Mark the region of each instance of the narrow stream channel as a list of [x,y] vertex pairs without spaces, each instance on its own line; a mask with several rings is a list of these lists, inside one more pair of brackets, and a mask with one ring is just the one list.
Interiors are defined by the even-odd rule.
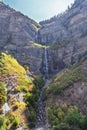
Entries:
[[48,86],[51,81],[51,80],[48,79],[49,72],[48,69],[49,71],[48,64],[47,53],[47,49],[45,46],[44,51],[44,60],[43,58],[44,62],[44,66],[45,70],[44,69],[45,73],[45,79],[46,83],[45,81],[45,86],[43,87],[41,91],[40,96],[37,103],[37,113],[36,111],[37,115],[37,119],[35,128],[32,130],[51,130],[49,127],[48,120],[46,112],[46,103],[47,102],[43,101],[43,95],[47,86]]

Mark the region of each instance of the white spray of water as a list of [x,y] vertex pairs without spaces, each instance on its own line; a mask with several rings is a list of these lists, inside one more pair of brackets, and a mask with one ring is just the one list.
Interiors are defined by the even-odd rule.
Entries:
[[[8,106],[7,97],[6,99],[6,101],[2,108],[3,110],[4,117],[6,114],[10,109],[9,104]],[[7,96],[7,88],[6,90],[6,96]]]
[[47,48],[45,46],[45,67],[46,75],[48,75],[48,66],[47,53]]

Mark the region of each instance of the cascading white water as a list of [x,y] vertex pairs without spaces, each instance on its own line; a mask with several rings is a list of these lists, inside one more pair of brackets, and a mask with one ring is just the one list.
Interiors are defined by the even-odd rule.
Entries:
[[[2,108],[3,110],[3,111],[4,117],[5,115],[10,109],[9,104],[8,106],[7,97],[6,98],[6,101]],[[6,93],[6,96],[7,96],[7,89],[5,89]]]
[[47,77],[48,74],[48,66],[47,53],[47,48],[45,46],[45,58],[44,56],[45,64],[45,73]]
[[46,112],[46,102],[45,102],[43,97],[45,92],[46,87],[50,84],[51,81],[50,80],[48,76],[49,76],[49,71],[48,58],[48,54],[47,50],[48,52],[47,47],[45,47],[44,50],[43,66],[43,70],[45,75],[44,76],[46,83],[40,92],[40,95],[38,100],[37,103],[36,117],[37,117],[35,128],[36,129],[31,129],[34,130],[51,130],[49,127],[48,118]]
[[[36,128],[40,126],[42,126],[46,124],[46,117],[45,106],[45,102],[43,100],[43,94],[45,90],[45,86],[44,86],[41,91],[40,96],[37,103],[37,117]],[[45,79],[49,78],[48,77],[48,65],[47,52],[47,47],[45,47],[44,50],[44,65]]]

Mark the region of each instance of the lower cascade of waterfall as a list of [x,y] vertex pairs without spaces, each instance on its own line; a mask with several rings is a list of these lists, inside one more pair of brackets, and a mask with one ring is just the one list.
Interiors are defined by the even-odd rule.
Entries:
[[[3,113],[5,117],[5,114],[10,110],[10,108],[7,101],[7,99],[6,100],[5,104],[3,105],[2,110],[3,110]],[[7,89],[4,90],[6,91],[6,96],[7,96]],[[7,98],[7,97],[6,97]]]
[[40,95],[39,99],[37,103],[37,125],[35,126],[40,126],[45,124],[46,123],[45,120],[46,122],[46,118],[45,114],[46,116],[45,111],[45,104],[42,98],[44,91],[45,88],[43,88]]
[[44,87],[42,88],[39,99],[38,98],[37,106],[36,117],[37,115],[36,125],[34,129],[31,130],[52,130],[51,127],[48,122],[48,117],[46,111],[46,103],[43,99],[43,96],[46,88],[51,82],[51,80],[50,79],[46,79],[46,82]]

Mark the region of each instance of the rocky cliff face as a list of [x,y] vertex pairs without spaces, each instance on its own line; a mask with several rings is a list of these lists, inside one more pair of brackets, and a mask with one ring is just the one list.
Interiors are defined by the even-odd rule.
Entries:
[[87,27],[86,29],[87,23],[87,19],[86,21],[87,13],[87,0],[76,0],[75,2],[70,9],[69,9],[63,14],[59,16],[52,18],[51,19],[44,22],[40,22],[41,26],[34,21],[20,13],[12,9],[6,5],[0,2],[0,50],[9,51],[16,58],[17,58],[20,63],[24,65],[25,64],[29,65],[31,70],[33,70],[35,73],[40,74],[40,68],[42,68],[41,72],[42,70],[43,72],[43,64],[42,60],[44,59],[44,48],[41,47],[36,45],[35,42],[37,42],[41,44],[49,45],[49,49],[47,49],[47,54],[49,73],[53,74],[54,73],[59,71],[63,68],[71,65],[77,62],[84,56],[87,54],[87,42],[86,44],[87,36]]
[[37,31],[40,26],[40,25],[36,23],[36,22],[31,19],[30,19],[26,16],[25,16],[19,12],[18,12],[1,2],[0,3],[0,50],[2,50],[7,51],[13,55],[14,55],[14,57],[18,59],[18,61],[22,64],[26,64],[30,66],[31,70],[36,71],[38,71],[35,73],[38,73],[42,55],[42,50],[34,45],[35,39],[36,39],[36,35]]
[[49,47],[48,52],[48,60],[49,70],[49,74],[52,74],[57,72],[61,70],[66,67],[69,67],[74,64],[79,62],[83,57],[84,59],[87,54],[87,42],[86,44],[87,37],[85,37],[80,39],[79,39],[75,42],[74,43],[72,42],[67,45],[64,47],[62,47],[58,49],[50,49]]
[[85,0],[76,0],[75,2],[70,9],[69,9],[61,15],[57,15],[59,16],[53,18],[53,20],[51,17],[51,20],[47,20],[47,22],[41,22],[39,23],[44,23],[42,28],[39,32],[39,41],[44,44],[52,44],[52,42],[56,41],[56,39],[62,40],[69,39],[69,40],[71,39],[75,39],[79,38],[83,36],[83,34],[87,32],[87,27],[86,29],[87,23],[87,19],[86,21],[87,13],[87,1]]
[[31,41],[35,41],[35,37],[37,30],[39,27],[39,25],[35,22],[22,14],[21,13],[14,10],[2,3],[0,3],[0,25],[1,23],[0,30],[0,43],[4,44],[9,43],[7,44],[12,43],[13,43],[14,47],[13,45],[13,49],[12,47],[8,47],[14,50],[15,46],[14,44],[16,43],[18,46],[23,45],[25,44],[23,43],[29,43]]
[[87,0],[76,0],[75,2],[70,9],[68,9],[65,13],[60,16],[55,17],[50,20],[44,21],[41,22],[42,26],[42,27],[38,32],[38,41],[43,44],[51,46],[52,47],[48,49],[48,54],[49,68],[49,72],[53,72],[53,73],[60,70],[61,69],[66,66],[69,66],[77,62],[83,57],[87,54],[87,41],[86,43],[87,37],[87,27],[86,29],[87,23]]

